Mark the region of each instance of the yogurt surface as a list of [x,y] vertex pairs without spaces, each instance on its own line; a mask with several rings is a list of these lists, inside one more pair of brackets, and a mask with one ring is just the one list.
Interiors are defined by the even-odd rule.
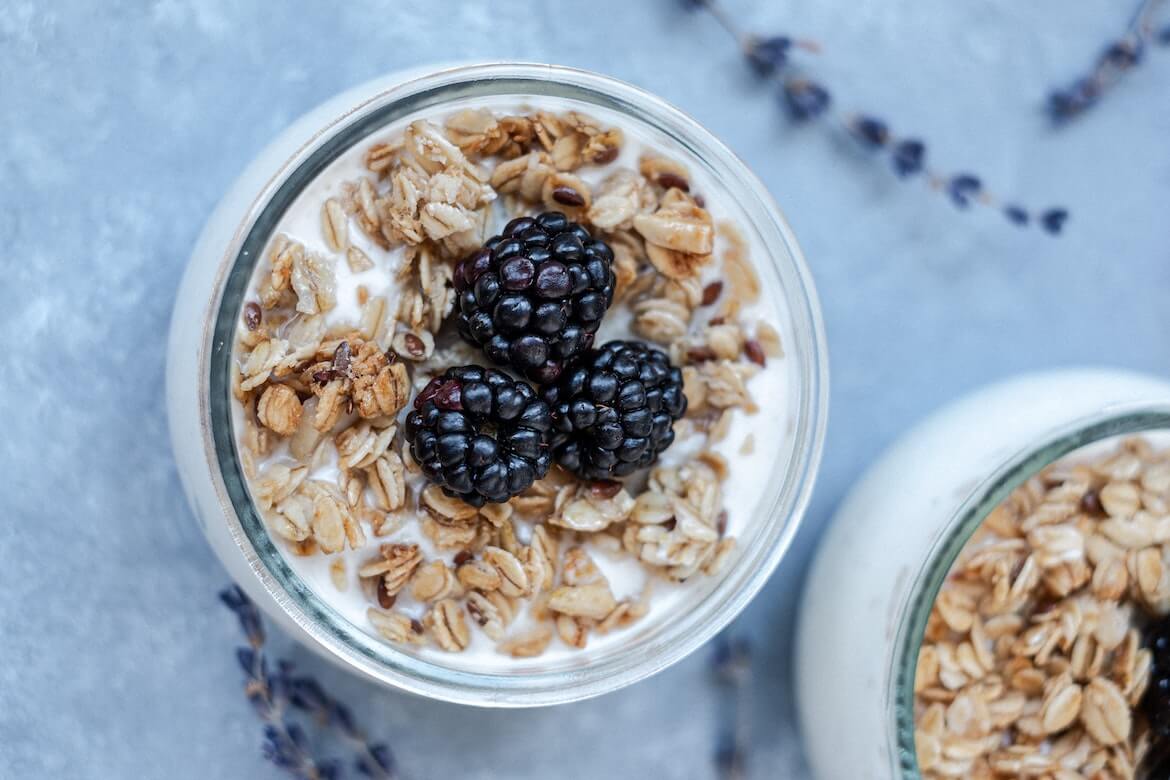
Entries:
[[[361,322],[363,298],[384,296],[392,308],[400,294],[394,276],[405,259],[405,246],[384,248],[358,229],[350,229],[347,240],[372,260],[373,268],[356,272],[330,248],[322,221],[322,203],[342,196],[345,185],[371,175],[365,160],[368,147],[400,137],[410,123],[421,118],[439,124],[459,110],[486,108],[499,115],[581,110],[605,126],[619,126],[625,139],[617,159],[603,166],[586,165],[574,173],[596,190],[615,168],[637,170],[643,154],[661,155],[680,162],[690,170],[690,194],[701,196],[716,225],[737,225],[762,289],[759,300],[741,309],[737,320],[752,332],[763,324],[779,334],[781,344],[791,343],[791,321],[783,306],[783,295],[760,244],[727,188],[707,175],[699,161],[658,134],[606,110],[561,99],[537,98],[512,105],[484,99],[455,103],[441,112],[408,117],[384,128],[347,150],[309,183],[284,214],[273,234],[298,240],[309,253],[338,258],[334,262],[336,306],[324,314],[327,328]],[[555,637],[538,658],[513,658],[497,651],[494,641],[472,624],[470,643],[463,652],[449,653],[432,646],[399,646],[443,665],[482,672],[511,673],[583,664],[661,626],[708,594],[721,575],[671,582],[625,551],[609,551],[585,537],[580,540],[606,578],[616,600],[637,600],[649,584],[649,613],[630,627],[590,635],[585,650],[568,646]],[[792,360],[772,355],[746,384],[758,411],[735,410],[724,438],[708,447],[727,461],[726,475],[721,484],[726,534],[749,546],[767,508],[762,505],[771,485],[783,474],[790,454],[794,420]],[[386,537],[375,536],[367,526],[364,546],[331,554],[299,555],[279,537],[274,540],[291,567],[321,599],[352,624],[374,634],[367,612],[374,604],[357,571],[376,556],[382,542],[419,544],[424,560],[453,560],[453,551],[437,549],[418,526],[421,511],[407,505],[399,529]],[[680,430],[678,441],[662,455],[658,465],[680,465],[706,446],[708,437],[702,432]],[[595,343],[631,336],[631,312],[617,303],[604,321]],[[335,449],[326,445],[324,456],[313,468],[308,478],[334,484],[339,476]],[[487,234],[496,234],[510,216],[501,197],[494,203]],[[400,596],[394,608],[421,620],[426,607],[411,600],[408,590]],[[292,461],[282,441],[257,466]],[[716,306],[700,307],[691,321],[692,333],[715,315]],[[525,607],[509,626],[509,634],[522,631],[534,621]],[[715,258],[728,251],[732,240],[723,228],[716,229]],[[721,282],[720,263],[712,263],[703,272],[702,285]],[[247,300],[253,300],[267,263],[259,260]],[[245,410],[238,402],[232,409],[238,435],[243,433]],[[516,534],[521,543],[530,541],[531,526],[517,521]],[[725,564],[724,572],[737,564],[738,549]],[[474,362],[490,367],[487,357],[476,352]],[[344,560],[344,575],[339,580],[336,560]],[[411,484],[421,488],[422,476],[413,476]],[[416,376],[413,391],[426,382]],[[237,361],[244,361],[237,342]]]

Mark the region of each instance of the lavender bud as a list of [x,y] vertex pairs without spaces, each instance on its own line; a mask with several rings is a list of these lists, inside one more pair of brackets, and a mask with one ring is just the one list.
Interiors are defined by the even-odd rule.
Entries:
[[759,76],[769,76],[782,69],[787,62],[787,56],[792,43],[791,39],[785,36],[776,36],[764,38],[750,38],[747,43],[745,53],[749,63]]
[[735,683],[745,675],[749,669],[751,652],[750,643],[744,638],[729,639],[722,637],[715,644],[715,651],[712,661],[714,672],[728,682]]
[[369,757],[359,757],[355,763],[358,770],[362,775],[373,778],[383,778],[392,777],[395,769],[395,763],[393,755],[387,746],[383,744],[369,746]]
[[307,744],[307,740],[301,727],[295,724],[288,724],[286,728],[287,733],[293,744],[302,748]]
[[1015,225],[1022,226],[1026,226],[1029,222],[1030,218],[1029,213],[1022,207],[1014,204],[1010,204],[1003,207],[1003,212],[1006,218]]
[[955,205],[959,208],[966,208],[970,205],[971,199],[981,193],[982,185],[978,177],[970,174],[957,174],[948,182],[947,191]]
[[826,89],[816,83],[801,79],[792,79],[785,82],[783,86],[783,96],[785,105],[791,118],[795,121],[805,121],[821,115],[828,109],[831,99]]
[[333,702],[333,705],[329,714],[333,722],[345,733],[356,736],[357,732],[351,713],[345,706],[337,702]]
[[1068,218],[1069,214],[1067,210],[1063,208],[1052,208],[1042,213],[1039,218],[1040,223],[1044,230],[1054,235],[1059,234]]
[[720,777],[726,780],[738,780],[746,776],[746,757],[741,749],[725,740],[717,752],[715,761]]
[[296,748],[296,744],[291,738],[292,728],[288,729],[286,734],[282,734],[275,726],[270,724],[265,726],[265,740],[263,748],[266,757],[273,763],[281,768],[299,771],[303,762],[302,758]]
[[270,698],[274,703],[278,703],[282,706],[289,701],[289,691],[290,683],[289,678],[278,672],[269,677]]
[[265,635],[262,623],[255,607],[250,604],[246,607],[241,609],[239,616],[239,621],[242,629],[252,646],[257,648],[264,644],[265,639]]
[[1066,120],[1081,113],[1093,105],[1099,93],[1098,88],[1092,80],[1083,78],[1079,80],[1070,88],[1053,92],[1048,98],[1048,108],[1050,116],[1057,121]]
[[246,697],[261,720],[268,720],[272,715],[272,706],[264,690],[260,687],[250,686],[246,690]]
[[290,700],[294,706],[304,710],[316,713],[328,713],[329,698],[325,694],[319,683],[310,678],[302,677],[291,680],[290,689]]
[[[239,647],[236,653],[238,662],[245,674],[251,677],[254,673],[256,658],[256,651],[249,647]],[[264,661],[261,657],[261,665]]]
[[894,170],[899,177],[906,177],[920,172],[924,166],[925,156],[925,148],[924,143],[916,139],[907,139],[897,143],[893,149],[891,160]]
[[1133,67],[1140,61],[1142,53],[1142,46],[1141,41],[1127,38],[1110,44],[1101,55],[1101,65],[1110,65],[1118,69],[1123,70]]
[[370,747],[370,753],[384,771],[388,773],[393,771],[395,766],[395,762],[393,754],[388,746],[384,744],[378,744]]
[[862,115],[854,118],[850,124],[850,131],[865,145],[871,147],[880,147],[885,145],[889,139],[890,134],[886,123],[881,120],[870,116]]
[[1157,40],[1159,44],[1165,46],[1170,45],[1170,25],[1167,25],[1160,30],[1157,35]]
[[249,603],[249,599],[238,585],[233,585],[219,592],[219,598],[227,607],[233,611],[238,611],[240,607]]

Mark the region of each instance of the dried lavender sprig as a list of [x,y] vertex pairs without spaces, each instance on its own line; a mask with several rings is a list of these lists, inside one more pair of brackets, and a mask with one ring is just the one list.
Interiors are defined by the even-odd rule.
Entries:
[[715,643],[712,666],[717,679],[724,687],[726,694],[724,706],[729,715],[721,719],[722,732],[719,736],[719,742],[715,758],[716,768],[722,780],[741,780],[746,777],[750,745],[750,686],[752,671],[750,646],[747,640],[742,638],[731,639],[724,634],[718,637]]
[[1141,0],[1132,16],[1122,36],[1106,45],[1089,72],[1073,81],[1069,86],[1051,91],[1047,99],[1047,111],[1053,123],[1060,126],[1081,115],[1098,103],[1101,97],[1121,80],[1123,76],[1139,64],[1145,55],[1149,42],[1153,39],[1164,45],[1170,43],[1170,26],[1156,32],[1153,16],[1163,0]]
[[[1066,209],[1058,207],[1049,208],[1034,214],[1017,204],[1003,202],[986,189],[979,177],[967,172],[944,174],[934,170],[926,162],[926,144],[916,137],[895,137],[886,122],[870,114],[837,114],[840,124],[848,134],[872,151],[888,153],[892,170],[900,179],[921,175],[933,189],[945,193],[957,208],[964,209],[973,205],[996,208],[1014,225],[1025,226],[1034,222],[1051,235],[1060,233],[1069,215]],[[800,124],[831,113],[832,99],[828,88],[799,71],[788,56],[797,39],[786,36],[757,36],[745,32],[718,0],[681,0],[685,9],[707,11],[737,43],[755,72],[761,76],[774,79],[781,87],[781,101],[791,120]],[[819,45],[802,42],[801,48],[819,51]]]
[[800,39],[782,35],[761,37],[743,33],[725,8],[717,3],[700,0],[683,0],[684,4],[692,9],[705,8],[727,33],[735,38],[748,62],[761,76],[768,76],[780,70],[787,64],[790,51],[797,48],[814,53],[820,53],[820,44],[810,39]]
[[348,709],[327,694],[316,680],[306,676],[294,676],[292,663],[279,660],[275,674],[270,672],[262,650],[266,637],[257,607],[238,586],[233,585],[220,593],[220,600],[236,615],[249,645],[237,649],[237,657],[246,677],[245,694],[264,723],[264,756],[296,778],[307,780],[335,780],[342,774],[338,762],[315,760],[309,751],[303,729],[286,717],[291,708],[311,714],[320,724],[335,727],[356,753],[355,766],[360,773],[375,780],[393,780],[396,776],[393,755],[386,744],[368,744],[363,732],[357,727]]
[[364,733],[356,724],[348,708],[328,694],[316,680],[307,676],[293,676],[294,666],[290,662],[282,661],[278,665],[278,675],[282,678],[285,690],[289,691],[289,699],[293,706],[311,716],[322,726],[331,726],[338,731],[356,753],[355,765],[362,774],[375,780],[393,780],[396,776],[394,756],[386,744],[370,744]]

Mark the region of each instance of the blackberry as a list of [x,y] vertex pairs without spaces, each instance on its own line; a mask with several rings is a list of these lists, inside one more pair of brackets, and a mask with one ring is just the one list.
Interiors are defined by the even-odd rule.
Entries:
[[492,361],[509,367],[543,385],[555,381],[565,367],[592,345],[595,332],[614,298],[613,250],[560,212],[547,212],[534,217],[518,217],[508,222],[502,234],[489,239],[481,250],[460,263],[454,271],[454,285],[459,297],[458,331],[466,341],[482,348]]
[[543,395],[553,413],[552,445],[554,458],[565,468],[583,478],[596,480],[623,477],[651,464],[674,440],[673,423],[685,413],[687,405],[681,371],[670,364],[666,354],[643,343],[631,341],[612,341],[584,355],[579,364],[569,369],[557,383],[545,389]]
[[1148,721],[1150,733],[1150,747],[1141,769],[1147,777],[1170,777],[1170,616],[1152,624],[1145,630],[1145,643],[1152,655],[1148,686],[1141,705]]
[[546,476],[551,463],[548,438],[552,423],[549,407],[527,383],[513,379],[501,371],[473,366],[451,368],[430,382],[414,400],[414,409],[406,417],[405,432],[413,456],[429,479],[442,487],[447,495],[457,497],[474,506],[481,506],[486,502],[503,502],[527,489],[535,480]]

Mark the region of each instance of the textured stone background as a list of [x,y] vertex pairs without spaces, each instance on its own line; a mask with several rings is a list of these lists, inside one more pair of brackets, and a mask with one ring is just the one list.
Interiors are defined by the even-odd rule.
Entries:
[[[8,497],[0,530],[0,774],[6,778],[277,778],[259,756],[259,728],[240,691],[235,626],[213,598],[226,576],[194,529],[171,462],[163,409],[164,332],[181,268],[202,221],[243,164],[291,119],[338,90],[386,71],[437,59],[504,58],[557,62],[605,71],[661,94],[697,117],[746,159],[773,190],[800,237],[821,290],[833,361],[832,411],[827,453],[813,506],[789,560],[735,627],[757,642],[753,778],[805,775],[792,716],[790,646],[794,604],[811,547],[844,490],[881,448],[923,413],[981,383],[1027,369],[1092,362],[1166,373],[1170,324],[1170,243],[1165,210],[1170,186],[1170,51],[1159,50],[1096,111],[1061,133],[1048,130],[1038,108],[1047,87],[1079,73],[1126,21],[1116,1],[855,2],[727,0],[732,11],[760,28],[819,38],[826,50],[815,66],[843,105],[870,109],[930,141],[930,155],[948,170],[973,169],[1000,191],[1030,204],[1067,203],[1074,215],[1063,238],[1014,230],[995,214],[959,214],[920,184],[903,184],[824,131],[787,127],[767,90],[749,78],[730,43],[709,19],[680,14],[671,0],[465,3],[412,2],[268,3],[228,0],[94,3],[0,1],[0,331],[9,345],[0,358],[0,464]],[[274,643],[350,701],[373,733],[393,742],[406,777],[708,777],[719,710],[703,652],[650,681],[596,701],[554,710],[482,712],[371,690],[276,637]]]

